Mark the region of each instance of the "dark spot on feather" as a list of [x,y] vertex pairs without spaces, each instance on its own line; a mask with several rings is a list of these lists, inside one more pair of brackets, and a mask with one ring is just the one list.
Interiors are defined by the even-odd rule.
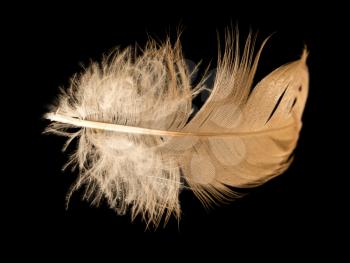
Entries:
[[268,122],[272,117],[276,111],[280,103],[283,98],[288,87],[288,85],[280,96],[276,103],[276,104],[273,109],[265,124],[268,123]]
[[303,91],[302,90],[302,86],[300,85],[298,89],[299,92]]

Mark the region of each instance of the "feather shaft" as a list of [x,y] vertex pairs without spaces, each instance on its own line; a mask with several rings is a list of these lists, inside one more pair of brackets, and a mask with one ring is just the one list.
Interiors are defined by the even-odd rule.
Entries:
[[193,132],[171,131],[160,130],[144,128],[131,126],[100,122],[80,119],[62,115],[55,113],[48,113],[45,117],[50,120],[53,121],[69,124],[79,127],[89,128],[123,133],[137,134],[148,135],[163,136],[176,137],[230,137],[255,136],[265,134],[269,134],[272,132],[279,132],[285,129],[289,129],[296,125],[292,124],[277,128],[272,128],[264,130],[247,132],[225,132],[227,133],[219,132]]

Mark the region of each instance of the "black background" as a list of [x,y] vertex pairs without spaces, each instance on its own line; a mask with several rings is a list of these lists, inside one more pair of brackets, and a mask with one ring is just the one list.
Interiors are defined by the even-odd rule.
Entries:
[[[21,6],[14,9],[13,26],[7,28],[16,51],[12,54],[21,57],[15,69],[22,74],[25,84],[20,85],[19,111],[27,117],[21,122],[29,127],[27,145],[22,153],[23,161],[12,168],[8,176],[19,174],[17,184],[22,189],[15,199],[17,204],[12,207],[16,225],[13,229],[19,231],[15,243],[36,244],[39,252],[44,246],[66,250],[75,249],[78,245],[92,250],[98,245],[112,251],[120,249],[119,244],[140,243],[152,245],[155,240],[161,240],[164,245],[187,241],[194,245],[199,244],[229,246],[223,253],[236,252],[237,246],[250,247],[287,248],[292,255],[295,251],[306,251],[318,255],[327,252],[330,245],[346,234],[344,211],[345,192],[340,189],[346,173],[341,170],[341,153],[335,150],[337,145],[346,143],[340,138],[345,135],[344,122],[346,118],[338,114],[344,108],[339,97],[346,96],[342,82],[342,62],[347,54],[344,41],[346,16],[339,5],[328,6],[320,4],[309,8],[304,4],[293,2],[275,5],[224,3],[214,1],[195,5],[175,2],[142,5],[135,3],[82,4],[78,6],[54,4]],[[243,39],[251,28],[259,32],[258,43],[274,32],[262,55],[256,81],[280,65],[299,58],[305,43],[310,52],[308,63],[310,70],[310,93],[303,119],[304,125],[293,163],[286,173],[258,188],[250,191],[249,195],[232,203],[206,211],[190,192],[183,192],[180,196],[183,214],[179,223],[172,219],[165,228],[160,227],[155,231],[147,230],[139,218],[131,223],[129,215],[118,216],[104,204],[97,209],[81,199],[81,192],[75,192],[67,211],[65,207],[65,197],[77,174],[68,170],[62,172],[61,168],[67,159],[67,154],[60,152],[65,139],[41,134],[48,122],[41,118],[54,98],[60,86],[67,86],[71,76],[93,61],[100,60],[101,56],[116,46],[144,45],[149,35],[163,40],[167,34],[174,38],[179,27],[183,29],[182,42],[185,57],[196,62],[202,60],[204,65],[211,63],[214,68],[217,55],[217,31],[223,36],[224,29],[237,22]]]

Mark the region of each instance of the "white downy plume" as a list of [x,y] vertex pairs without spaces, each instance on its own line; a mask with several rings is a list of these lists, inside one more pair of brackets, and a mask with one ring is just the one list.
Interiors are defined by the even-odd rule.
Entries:
[[[184,183],[192,190],[205,206],[236,195],[227,186],[242,188],[257,186],[278,175],[288,168],[301,128],[301,119],[308,92],[308,70],[306,65],[307,51],[303,52],[301,59],[279,67],[262,80],[252,89],[253,80],[262,46],[254,57],[252,35],[248,36],[243,53],[240,55],[237,35],[227,34],[224,54],[220,55],[215,79],[210,96],[191,120],[192,99],[206,88],[204,79],[195,86],[191,85],[191,74],[183,57],[179,40],[172,46],[169,40],[160,45],[151,40],[140,54],[131,48],[113,53],[99,64],[94,63],[82,74],[73,78],[69,89],[61,92],[55,109],[44,116],[52,121],[46,131],[67,136],[67,145],[75,138],[78,142],[77,150],[72,154],[70,163],[79,166],[80,175],[72,191],[85,184],[86,190],[84,197],[97,204],[104,198],[111,207],[123,215],[129,208],[133,219],[138,214],[149,224],[158,225],[162,219],[166,222],[172,214],[179,218],[180,214],[179,193]],[[68,130],[72,128],[80,128],[72,133]]]

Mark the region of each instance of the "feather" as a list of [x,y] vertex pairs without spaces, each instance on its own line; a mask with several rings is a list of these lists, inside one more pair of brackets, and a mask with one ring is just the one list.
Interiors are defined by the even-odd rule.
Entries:
[[133,219],[139,214],[149,224],[158,226],[162,219],[166,223],[170,216],[180,217],[179,193],[183,187],[189,187],[206,207],[214,202],[228,200],[237,194],[228,187],[246,188],[260,185],[288,169],[301,127],[301,119],[308,92],[308,72],[306,64],[307,52],[303,53],[301,59],[279,67],[263,79],[252,90],[252,85],[259,57],[265,41],[254,57],[254,39],[250,33],[241,56],[239,50],[238,33],[227,35],[224,54],[219,57],[217,72],[209,98],[192,118],[193,108],[192,99],[207,88],[205,77],[196,85],[191,85],[191,76],[194,71],[189,71],[182,53],[179,40],[172,46],[169,40],[160,45],[151,40],[139,55],[131,48],[116,52],[104,58],[101,64],[94,63],[82,74],[73,78],[68,89],[61,92],[56,107],[44,116],[52,121],[45,132],[68,136],[66,146],[75,138],[78,142],[77,150],[72,154],[68,163],[79,167],[80,175],[68,196],[79,187],[85,185],[85,197],[98,205],[103,198],[121,215],[130,210]]

